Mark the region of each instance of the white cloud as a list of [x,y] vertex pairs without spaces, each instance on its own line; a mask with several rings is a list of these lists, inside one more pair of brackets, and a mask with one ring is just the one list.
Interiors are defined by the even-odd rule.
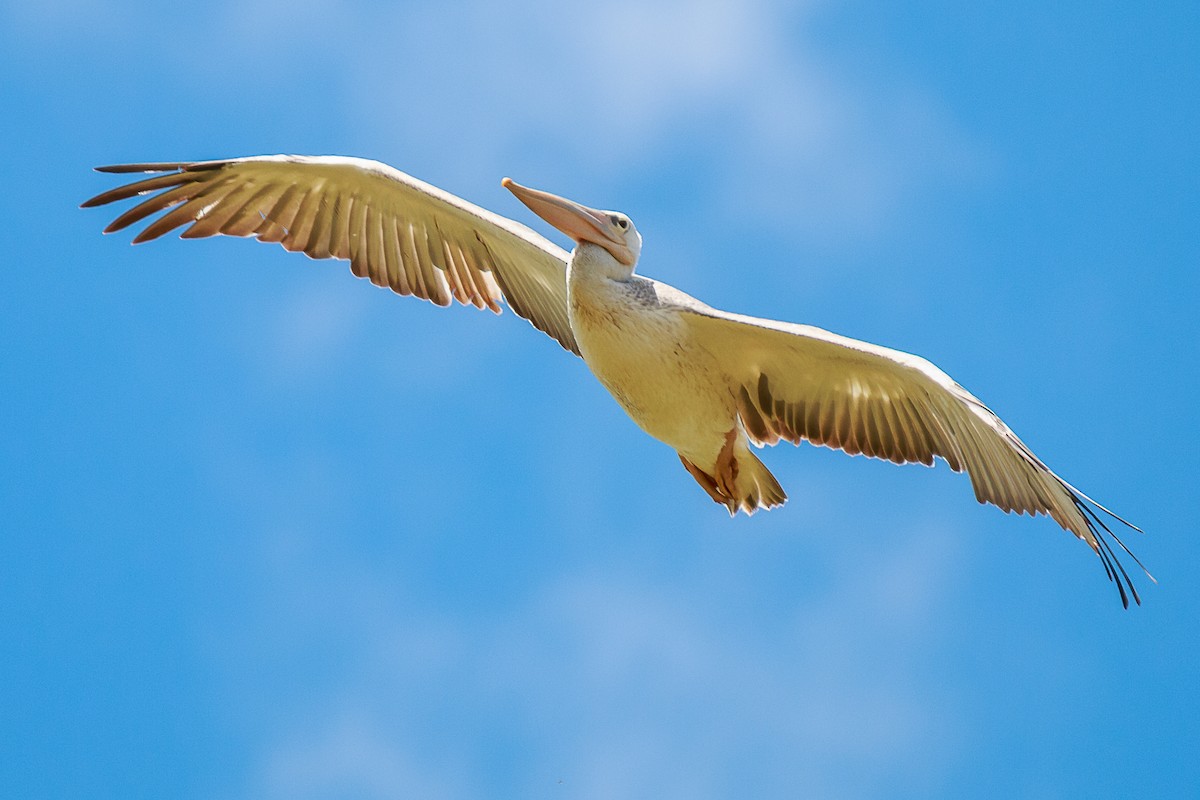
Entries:
[[[548,790],[560,780],[573,797],[645,796],[690,798],[720,795],[739,787],[752,793],[775,793],[803,785],[808,796],[869,797],[885,785],[916,785],[949,767],[961,725],[949,698],[919,678],[923,654],[941,634],[929,597],[943,593],[959,551],[957,537],[937,523],[899,534],[880,558],[866,559],[857,574],[840,574],[814,603],[768,612],[738,607],[698,578],[711,564],[669,579],[657,568],[609,564],[556,578],[530,592],[527,601],[490,613],[451,613],[425,604],[403,587],[403,577],[329,553],[294,551],[266,567],[275,577],[243,616],[247,637],[277,618],[289,620],[284,632],[270,639],[268,658],[295,660],[299,654],[336,651],[332,669],[307,676],[305,689],[289,688],[286,714],[263,714],[273,688],[254,685],[252,704],[230,699],[229,708],[252,707],[260,737],[250,755],[256,765],[246,796],[321,796],[319,790],[355,791],[357,796],[477,797],[508,782]],[[501,741],[513,752],[501,776],[483,766],[496,760]]]
[[248,331],[247,338],[263,350],[262,357],[270,372],[267,377],[274,380],[283,377],[302,379],[317,374],[327,374],[342,354],[355,347],[363,329],[366,295],[355,292],[331,292],[323,290],[324,283],[292,281],[287,287],[278,287],[274,295],[275,305],[261,310],[266,317],[264,341],[259,341]]
[[396,742],[394,732],[380,731],[374,722],[350,715],[344,718],[331,720],[325,728],[301,731],[299,738],[282,743],[260,763],[255,787],[249,796],[293,800],[312,798],[426,798],[433,800],[465,796],[454,775],[443,771],[432,775],[427,768],[414,762],[405,748]]
[[[530,166],[546,173],[537,177],[568,189],[637,184],[637,175],[689,145],[702,143],[691,169],[706,171],[704,206],[756,229],[835,240],[876,231],[897,217],[933,183],[971,180],[987,159],[934,98],[899,75],[849,76],[807,37],[820,8],[763,2],[618,4],[582,12],[549,2],[534,2],[514,11],[485,3],[465,9],[466,28],[400,15],[377,31],[378,45],[354,68],[355,104],[364,125],[384,124],[394,132],[422,130],[441,146],[452,141],[463,180],[503,159],[523,143],[535,143],[551,155]],[[382,40],[415,24],[421,44],[387,50]]]
[[[687,150],[687,170],[698,173],[702,208],[749,226],[747,234],[764,231],[836,242],[863,236],[903,218],[930,185],[974,180],[989,159],[930,92],[904,78],[902,70],[854,74],[825,54],[813,30],[821,15],[836,13],[836,3],[706,2],[612,3],[582,6],[538,0],[503,5],[477,0],[434,5],[363,5],[314,0],[298,4],[263,0],[222,5],[188,24],[221,50],[201,58],[171,37],[144,37],[150,21],[128,27],[148,61],[172,72],[208,103],[230,102],[230,87],[299,105],[324,124],[333,119],[344,143],[479,199],[499,196],[498,173],[513,170],[561,191],[601,195],[638,184],[640,176]],[[306,85],[334,89],[306,97]],[[121,29],[105,35],[120,40]]]

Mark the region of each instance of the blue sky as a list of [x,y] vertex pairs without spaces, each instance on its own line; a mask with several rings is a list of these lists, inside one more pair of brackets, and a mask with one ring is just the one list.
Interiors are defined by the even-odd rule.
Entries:
[[[1200,791],[1195,468],[1200,244],[1200,9],[1184,1],[1130,11],[1117,4],[611,3],[574,10],[557,3],[216,2],[197,5],[64,1],[0,4],[0,86],[5,274],[0,300],[0,507],[6,520],[0,542],[0,783],[12,797],[223,798],[1180,797]],[[1139,582],[1145,605],[1124,613],[1091,552],[1050,523],[977,506],[964,476],[787,446],[763,455],[792,498],[786,508],[733,521],[701,492],[668,448],[642,435],[577,361],[519,319],[401,300],[326,264],[246,241],[159,242],[130,249],[127,235],[100,236],[112,214],[76,206],[115,182],[89,168],[119,161],[199,159],[278,152],[372,156],[545,231],[498,183],[503,176],[632,215],[646,239],[641,269],[723,308],[812,324],[927,356],[985,400],[1061,475],[1147,530],[1128,539],[1162,583]]]

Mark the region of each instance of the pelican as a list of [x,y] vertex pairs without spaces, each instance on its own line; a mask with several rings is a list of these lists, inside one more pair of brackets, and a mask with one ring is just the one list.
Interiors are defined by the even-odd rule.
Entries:
[[146,242],[188,224],[181,237],[249,236],[318,258],[348,259],[352,273],[395,292],[447,306],[454,302],[500,313],[502,302],[583,361],[638,426],[675,450],[685,469],[714,501],[734,515],[782,505],[788,496],[752,449],[782,441],[810,443],[899,463],[934,464],[935,457],[970,476],[977,500],[1018,514],[1047,515],[1094,550],[1126,608],[1140,597],[1105,534],[1146,571],[1103,518],[1140,530],[1083,494],[1053,472],[984,404],[926,359],[807,326],[720,311],[662,282],[635,274],[643,238],[624,213],[594,209],[504,178],[501,184],[528,208],[576,243],[570,253],[528,228],[378,162],[355,158],[280,155],[194,162],[128,164],[98,167],[98,172],[153,175],[103,192],[82,204],[86,208],[148,195],[116,218],[103,232],[112,233],[160,212],[132,241]]

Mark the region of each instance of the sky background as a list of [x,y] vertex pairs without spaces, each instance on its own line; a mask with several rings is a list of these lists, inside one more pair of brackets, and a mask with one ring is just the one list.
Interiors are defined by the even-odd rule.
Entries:
[[[1200,5],[1049,3],[698,2],[344,4],[314,0],[190,3],[0,2],[0,216],[6,221],[0,320],[0,780],[6,797],[242,799],[263,798],[1185,797],[1200,794],[1200,610],[1195,401],[1200,385]],[[543,231],[547,229],[498,185],[502,176],[631,215],[646,238],[641,270],[723,308],[815,325],[926,356],[983,399],[1065,478],[1147,530],[1125,537],[1161,582],[1136,577],[1145,605],[1126,612],[1091,551],[1050,523],[978,506],[965,476],[786,445],[762,454],[792,498],[786,508],[732,520],[687,475],[670,449],[640,433],[579,362],[514,315],[439,309],[355,281],[346,267],[243,240],[166,241],[130,248],[130,234],[100,235],[117,210],[78,210],[79,202],[116,184],[90,167],[124,161],[202,159],[283,152],[370,156]]]

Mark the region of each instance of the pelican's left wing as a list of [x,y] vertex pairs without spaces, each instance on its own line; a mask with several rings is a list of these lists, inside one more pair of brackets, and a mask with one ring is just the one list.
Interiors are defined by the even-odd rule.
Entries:
[[104,231],[117,231],[159,212],[164,212],[133,239],[137,244],[188,224],[181,237],[193,238],[217,235],[252,236],[316,258],[349,259],[352,273],[403,295],[412,295],[446,307],[452,300],[499,312],[501,297],[521,316],[576,354],[580,354],[568,320],[565,271],[568,253],[525,226],[481,208],[377,161],[343,157],[266,156],[214,161],[134,164],[99,167],[98,172],[157,174],[110,190],[83,203],[84,208],[149,194],[148,198],[116,218]]
[[1048,514],[1061,526],[1087,543],[1100,557],[1128,606],[1125,585],[1140,604],[1136,591],[1101,531],[1107,532],[1121,548],[1129,552],[1089,505],[1112,515],[1052,472],[994,413],[941,370],[923,358],[833,334],[821,329],[722,312],[692,301],[684,303],[693,341],[712,353],[723,370],[747,435],[759,445],[803,441],[900,463],[917,462],[932,466],[935,456],[944,459],[954,471],[968,471],[978,501],[1023,514]]

